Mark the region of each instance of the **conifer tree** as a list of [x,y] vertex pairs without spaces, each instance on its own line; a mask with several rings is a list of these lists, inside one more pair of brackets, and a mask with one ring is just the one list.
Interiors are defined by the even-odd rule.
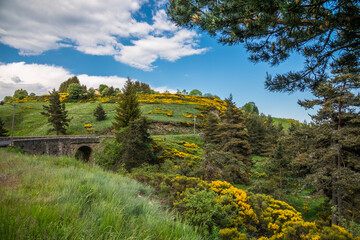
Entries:
[[116,109],[116,114],[114,117],[115,121],[112,123],[116,131],[118,131],[122,128],[128,126],[130,122],[135,120],[138,119],[141,115],[140,107],[133,84],[130,78],[128,78],[123,89],[122,88],[122,93],[120,97],[120,101]]
[[93,114],[96,118],[97,121],[101,121],[106,119],[106,114],[101,103],[95,108],[95,109],[93,113]]
[[148,132],[150,126],[150,122],[146,118],[143,117],[130,121],[127,127],[122,129],[118,135],[117,133],[117,140],[121,145],[121,151],[120,163],[125,164],[125,168],[130,172],[132,168],[141,166],[141,164],[146,163],[154,163],[154,154],[152,148],[153,141]]
[[251,165],[251,160],[250,158],[251,150],[250,146],[248,142],[248,134],[245,130],[245,117],[243,112],[239,109],[236,106],[232,100],[232,95],[226,100],[228,105],[223,118],[223,123],[219,124],[217,138],[221,141],[220,145],[222,150],[226,152],[231,152],[234,156],[245,164],[249,166]]
[[245,121],[243,112],[236,107],[232,100],[231,94],[230,97],[227,101],[228,106],[221,123],[218,124],[215,116],[209,118],[207,126],[204,131],[205,135],[205,155],[203,163],[204,179],[211,180],[220,178],[235,183],[244,183],[248,182],[248,173],[251,162],[250,156],[251,150],[247,140],[248,135],[245,129]]
[[48,117],[48,123],[53,126],[52,127],[52,128],[48,130],[48,133],[52,131],[56,131],[56,134],[59,135],[60,133],[64,134],[66,133],[66,129],[69,125],[69,123],[71,119],[68,118],[68,112],[65,108],[65,103],[61,104],[60,99],[58,92],[53,89],[53,90],[50,94],[49,100],[50,104],[48,106],[44,105],[43,106],[44,112],[40,113]]
[[[300,105],[309,108],[317,105],[321,106],[318,113],[312,118],[317,122],[313,129],[315,135],[313,148],[309,150],[308,158],[312,160],[310,164],[312,172],[310,176],[315,182],[316,188],[324,191],[332,205],[332,223],[337,225],[341,223],[341,219],[346,217],[345,206],[351,203],[360,191],[360,153],[359,155],[360,143],[359,139],[360,133],[360,114],[358,106],[360,106],[360,97],[358,91],[360,87],[359,63],[354,60],[355,56],[351,54],[336,60],[333,66],[333,78],[321,84],[313,93],[317,99],[311,100],[299,101]],[[350,206],[350,208],[358,209],[359,206]]]
[[219,143],[219,140],[216,135],[217,133],[219,121],[218,117],[214,115],[214,114],[210,112],[208,115],[205,126],[203,131],[204,135],[204,141],[206,144],[215,143],[213,144]]
[[335,57],[344,56],[349,53],[355,54],[358,60],[360,55],[360,37],[358,33],[360,26],[360,7],[358,1],[330,0],[319,1],[299,0],[294,1],[284,0],[269,0],[265,1],[251,0],[199,0],[195,1],[169,0],[168,12],[172,20],[178,25],[192,28],[198,27],[218,39],[221,43],[229,45],[244,43],[254,62],[262,61],[269,62],[272,66],[282,62],[295,52],[304,56],[305,60],[304,68],[297,72],[290,72],[277,75],[273,78],[268,76],[266,83],[268,89],[274,91],[284,91],[305,90],[306,88],[315,89],[321,81],[326,79],[328,67]]
[[4,127],[4,123],[2,119],[0,117],[0,137],[4,137],[8,136],[8,132]]
[[261,116],[252,114],[248,114],[248,117],[246,121],[246,129],[248,130],[248,134],[249,136],[248,141],[251,147],[252,153],[255,155],[261,156],[265,156],[267,152],[267,148],[266,145],[268,144],[266,137],[267,132],[266,129],[263,118]]

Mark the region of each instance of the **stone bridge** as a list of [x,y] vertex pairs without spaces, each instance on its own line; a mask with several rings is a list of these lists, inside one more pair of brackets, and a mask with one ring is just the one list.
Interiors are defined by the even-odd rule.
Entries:
[[[67,136],[51,136],[29,137],[13,137],[13,145],[20,148],[29,154],[40,155],[44,154],[49,155],[67,155],[78,159],[84,161],[91,161],[93,153],[94,148],[100,144],[100,140],[105,137],[100,137],[88,135],[71,135]],[[11,138],[0,138],[0,146],[9,146],[11,143]]]

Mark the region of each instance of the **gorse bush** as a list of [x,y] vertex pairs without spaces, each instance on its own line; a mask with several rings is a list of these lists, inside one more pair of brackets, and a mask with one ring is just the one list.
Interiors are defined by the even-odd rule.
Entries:
[[181,176],[145,173],[138,172],[132,175],[135,179],[149,184],[153,186],[160,196],[166,196],[166,200],[176,209],[181,213],[183,217],[192,223],[199,226],[203,234],[209,237],[214,236],[214,230],[218,231],[217,235],[221,239],[239,239],[258,238],[263,240],[269,239],[356,239],[343,228],[336,226],[332,227],[319,225],[313,222],[304,221],[301,214],[288,204],[266,195],[256,194],[248,194],[242,190],[235,187],[228,182],[220,181],[213,181],[208,183],[198,178]]

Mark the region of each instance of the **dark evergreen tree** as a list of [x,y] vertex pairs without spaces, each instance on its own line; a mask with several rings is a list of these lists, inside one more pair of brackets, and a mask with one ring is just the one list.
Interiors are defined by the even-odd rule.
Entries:
[[123,89],[122,88],[122,93],[120,97],[120,101],[116,109],[116,115],[114,116],[115,122],[114,120],[113,125],[116,131],[118,131],[122,128],[128,126],[130,122],[135,120],[139,118],[141,116],[141,112],[140,107],[133,84],[130,78],[128,78]]
[[101,121],[106,119],[106,114],[101,103],[95,108],[95,109],[93,113],[93,114],[96,118],[97,121]]
[[205,154],[202,167],[204,172],[204,178],[208,180],[219,178],[235,183],[245,183],[249,181],[248,176],[249,168],[251,165],[251,160],[250,156],[251,152],[250,146],[247,141],[248,135],[245,129],[245,118],[243,112],[235,106],[235,105],[232,101],[232,97],[230,94],[230,98],[226,100],[228,105],[221,122],[218,125],[216,117],[210,114],[207,125],[204,132],[205,136]]
[[284,0],[271,0],[267,1],[251,0],[191,0],[187,1],[181,0],[170,0],[167,10],[172,20],[180,26],[197,27],[207,32],[212,36],[218,38],[221,43],[230,45],[244,42],[253,62],[264,61],[269,62],[273,65],[279,64],[290,56],[293,51],[303,55],[305,59],[304,69],[297,72],[292,72],[276,75],[273,79],[269,76],[266,83],[268,89],[278,91],[293,91],[298,89],[303,90],[309,87],[314,89],[321,81],[325,81],[328,67],[335,57],[353,53],[358,60],[360,53],[360,38],[359,31],[360,25],[359,2],[351,0],[328,0],[320,1],[298,0],[294,1]]
[[59,92],[62,93],[68,92],[68,88],[70,84],[75,83],[80,85],[80,82],[78,78],[76,77],[78,76],[73,76],[75,77],[70,78],[62,83],[61,84],[59,88]]
[[217,137],[220,141],[221,149],[226,152],[231,152],[234,156],[245,164],[251,167],[251,161],[250,157],[251,153],[251,149],[248,140],[248,134],[245,129],[245,116],[243,112],[239,109],[236,106],[232,100],[232,96],[230,94],[230,98],[226,99],[228,105],[223,117],[223,121],[218,127],[218,132]]
[[66,129],[69,125],[69,123],[71,119],[68,118],[68,111],[66,111],[64,102],[61,105],[59,93],[53,89],[53,90],[50,94],[49,100],[50,104],[48,106],[44,105],[43,106],[44,112],[41,112],[42,115],[44,115],[48,117],[48,123],[53,126],[52,127],[52,128],[48,130],[48,133],[52,131],[56,131],[56,134],[59,135],[60,133],[64,134],[66,133]]
[[8,132],[4,127],[5,123],[3,122],[1,118],[0,119],[0,137],[5,137],[9,135]]
[[218,117],[214,114],[210,112],[208,115],[203,132],[204,134],[204,140],[206,144],[214,143],[215,144],[220,142],[220,139],[217,138],[217,134],[219,121]]
[[318,190],[322,190],[327,196],[332,206],[332,224],[341,224],[340,220],[346,217],[345,206],[355,209],[359,209],[359,206],[350,206],[355,202],[354,196],[359,196],[360,190],[360,143],[359,139],[360,133],[360,114],[359,110],[360,102],[360,96],[358,92],[360,87],[359,63],[354,60],[355,56],[351,54],[336,60],[333,66],[333,78],[321,84],[313,93],[317,99],[311,100],[299,101],[300,105],[310,108],[317,105],[321,107],[313,118],[316,124],[313,128],[315,136],[313,146],[309,149],[307,157],[310,159],[309,164],[311,168],[311,173],[309,176]]
[[279,141],[277,146],[276,146],[272,155],[266,165],[266,171],[270,174],[268,175],[276,176],[275,179],[279,182],[279,186],[280,196],[281,197],[284,186],[283,187],[283,182],[284,176],[287,176],[287,173],[290,169],[290,160],[289,156],[286,151],[286,149],[282,142],[283,141]]
[[249,114],[247,119],[246,122],[246,128],[248,132],[249,138],[248,136],[248,141],[250,145],[253,154],[255,155],[262,156],[266,156],[268,152],[268,146],[267,148],[268,143],[266,138],[267,130],[264,123],[263,117],[256,115]]
[[125,167],[129,172],[132,168],[141,166],[141,164],[146,163],[154,163],[155,157],[152,149],[153,141],[148,132],[150,126],[150,122],[146,118],[143,117],[130,121],[127,127],[122,129],[117,136],[117,140],[121,145],[121,151],[120,163],[125,164]]

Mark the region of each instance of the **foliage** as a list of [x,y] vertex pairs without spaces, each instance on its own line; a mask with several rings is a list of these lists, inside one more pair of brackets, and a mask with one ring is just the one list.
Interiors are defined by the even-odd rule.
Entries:
[[69,99],[74,100],[78,100],[82,98],[82,96],[85,92],[84,88],[79,84],[77,83],[73,83],[69,84],[69,85],[67,89],[68,94],[69,92]]
[[59,91],[57,92],[63,93],[67,93],[68,91],[68,89],[69,85],[75,83],[80,85],[80,82],[78,78],[76,77],[78,76],[73,76],[75,77],[72,77],[61,83],[60,88],[59,86]]
[[6,103],[6,102],[10,102],[13,98],[10,96],[5,96],[3,101]]
[[101,121],[106,119],[106,114],[101,103],[99,104],[98,104],[93,113],[93,114],[95,117],[97,121]]
[[135,120],[139,118],[141,114],[138,98],[137,98],[133,83],[132,82],[130,78],[128,78],[123,89],[122,90],[122,94],[120,97],[120,101],[116,109],[116,116],[115,114],[113,125],[116,131],[119,131],[121,128],[126,127],[130,124],[130,122]]
[[111,96],[115,95],[115,88],[114,90],[113,86],[109,87],[105,87],[102,91],[103,92],[101,92],[103,96]]
[[152,90],[148,84],[137,81],[135,81],[134,84],[134,88],[136,93],[147,94],[152,94]]
[[275,91],[286,91],[303,90],[307,88],[315,89],[320,82],[326,79],[327,68],[334,58],[352,53],[358,59],[360,54],[358,28],[359,30],[359,4],[355,1],[330,0],[318,1],[297,0],[293,1],[282,0],[278,1],[236,0],[226,0],[222,1],[214,0],[185,1],[181,0],[169,0],[168,12],[172,20],[180,26],[197,27],[207,32],[212,36],[218,38],[221,43],[229,45],[244,43],[254,62],[265,61],[273,65],[278,64],[287,59],[291,53],[303,54],[305,60],[304,69],[297,72],[291,72],[276,75],[274,79],[268,76],[266,83],[268,89]]
[[253,114],[259,114],[259,111],[255,103],[253,102],[249,102],[245,104],[241,109],[242,110],[246,112],[246,113]]
[[8,132],[4,127],[4,123],[2,119],[0,117],[0,137],[5,137],[9,135]]
[[190,91],[189,95],[192,96],[200,96],[201,97],[202,96],[202,92],[197,89],[193,89],[195,90]]
[[94,154],[94,160],[96,164],[106,169],[115,171],[121,168],[122,166],[120,162],[121,154],[121,144],[118,143],[115,139],[111,140],[105,140],[105,139],[101,141],[102,148],[96,150]]
[[117,133],[117,140],[121,145],[121,153],[119,161],[120,164],[124,164],[126,169],[129,171],[134,167],[138,167],[144,163],[154,163],[155,159],[154,154],[152,148],[153,141],[150,137],[148,130],[150,126],[149,121],[143,117],[132,121],[131,120],[128,126]]
[[40,113],[48,118],[48,123],[53,126],[52,127],[52,128],[48,130],[48,132],[55,131],[58,136],[60,133],[64,134],[66,133],[66,129],[69,125],[70,120],[72,120],[67,117],[68,111],[65,110],[65,104],[60,102],[60,97],[58,93],[54,88],[50,95],[50,102],[49,106],[43,105],[43,110],[45,111]]
[[217,226],[226,225],[225,213],[220,204],[216,199],[216,193],[212,191],[206,190],[200,190],[192,188],[189,188],[185,190],[185,192],[181,193],[181,200],[174,202],[175,209],[177,209],[185,218],[188,221],[193,225],[201,227],[205,235],[209,235]]
[[100,84],[99,86],[99,90],[100,94],[103,94],[104,89],[109,88],[108,86],[104,84]]
[[15,91],[13,97],[13,98],[24,99],[27,95],[28,97],[28,93],[27,91],[22,89],[19,89]]

